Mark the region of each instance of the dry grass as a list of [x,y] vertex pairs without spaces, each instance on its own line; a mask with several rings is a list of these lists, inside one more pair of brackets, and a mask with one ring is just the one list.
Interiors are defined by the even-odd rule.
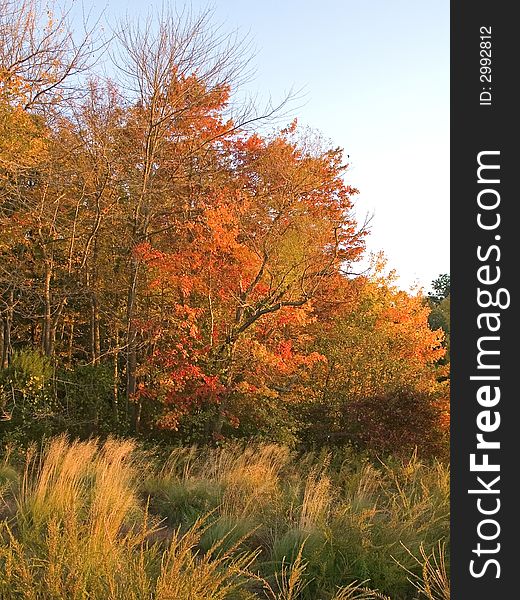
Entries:
[[15,494],[16,512],[0,525],[0,597],[4,599],[56,599],[71,600],[89,598],[112,600],[138,600],[146,598],[180,600],[210,600],[230,597],[230,593],[241,585],[240,580],[255,557],[255,553],[223,552],[214,559],[213,552],[202,556],[197,547],[204,530],[200,521],[186,532],[174,531],[166,550],[149,542],[156,527],[138,498],[137,485],[139,473],[146,466],[136,460],[133,442],[109,440],[101,446],[94,441],[69,443],[64,436],[50,442],[39,457],[30,452],[20,487]]
[[426,551],[423,544],[420,545],[419,551],[420,557],[416,557],[411,552],[410,554],[421,568],[420,576],[412,572],[408,569],[406,569],[410,576],[410,581],[418,592],[420,597],[429,600],[450,600],[450,581],[448,573],[446,544],[443,542],[439,542],[438,546],[429,553]]
[[40,452],[30,448],[23,469],[14,470],[8,456],[0,470],[0,598],[7,600],[170,600],[407,600],[418,596],[430,600],[449,600],[449,580],[444,546],[437,541],[447,537],[448,471],[442,464],[424,465],[414,457],[407,463],[373,465],[349,460],[334,462],[333,455],[294,457],[286,448],[270,445],[245,448],[231,447],[202,451],[195,448],[176,449],[161,466],[131,441],[73,442],[61,436],[49,442]]
[[300,530],[309,532],[328,522],[329,512],[333,499],[333,491],[330,478],[324,474],[319,474],[314,470],[309,475],[305,486],[303,500],[300,510],[299,524]]
[[363,585],[355,582],[345,587],[341,588],[334,596],[332,600],[392,600],[389,596],[370,589]]

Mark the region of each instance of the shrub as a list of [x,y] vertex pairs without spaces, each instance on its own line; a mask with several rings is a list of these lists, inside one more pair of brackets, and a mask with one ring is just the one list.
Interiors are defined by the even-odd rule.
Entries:
[[391,454],[408,456],[417,448],[423,456],[441,456],[445,448],[446,431],[442,427],[441,411],[434,395],[414,390],[401,389],[388,394],[356,400],[350,404],[347,417],[352,424],[353,438],[359,448],[367,450],[373,454],[384,456]]
[[53,370],[49,359],[38,351],[32,350],[22,350],[13,352],[9,366],[0,371],[0,409],[1,417],[0,430],[2,437],[25,443],[29,439],[37,438],[52,431],[49,424],[49,419],[55,412],[56,408],[51,387]]

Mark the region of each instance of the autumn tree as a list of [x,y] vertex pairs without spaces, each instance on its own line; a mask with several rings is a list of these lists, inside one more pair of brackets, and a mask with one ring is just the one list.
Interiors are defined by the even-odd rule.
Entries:
[[[51,231],[64,210],[57,209],[56,202],[61,202],[61,192],[55,180],[55,174],[59,171],[54,142],[61,127],[59,119],[68,100],[77,94],[79,77],[87,68],[88,60],[94,50],[88,31],[82,36],[74,35],[69,25],[67,13],[58,13],[52,6],[45,8],[35,1],[14,2],[10,0],[1,0],[0,5],[0,146],[0,216],[3,231],[2,250],[9,255],[2,274],[2,365],[8,362],[11,351],[11,330],[13,326],[15,305],[33,319],[39,312],[43,323],[42,348],[46,354],[51,354],[57,318],[61,313],[61,306],[52,307],[51,290],[55,262],[54,241]],[[27,291],[37,279],[42,288],[42,310],[24,305],[20,295],[32,297],[28,303],[34,305],[34,289],[23,295],[20,285]],[[32,259],[39,263],[36,272],[28,273]],[[32,242],[37,239],[41,242],[35,254]]]
[[[221,157],[229,173],[218,180],[218,189],[205,189],[198,222],[190,223],[183,246],[175,252],[156,249],[149,245],[142,248],[144,260],[172,307],[166,314],[169,320],[179,314],[186,329],[182,350],[168,341],[154,361],[172,361],[180,353],[197,353],[196,368],[190,372],[207,389],[209,377],[213,386],[212,394],[219,407],[218,417],[213,425],[214,433],[219,435],[240,390],[266,388],[266,381],[258,383],[262,361],[284,363],[264,332],[267,324],[277,321],[279,312],[287,315],[299,308],[307,307],[327,280],[335,276],[345,264],[357,260],[363,248],[363,232],[359,232],[351,213],[353,190],[344,183],[341,151],[309,145],[309,140],[296,141],[296,124],[269,139],[252,136],[240,137],[229,144],[228,156]],[[176,380],[187,376],[184,367],[175,377],[168,376],[172,382],[172,393],[166,402],[172,405],[185,402]],[[290,340],[278,340],[278,352],[285,353],[288,362]],[[256,366],[249,376],[247,362]],[[218,152],[222,155],[226,144],[219,144]],[[171,325],[160,328],[171,331]]]
[[27,111],[49,114],[80,93],[79,77],[86,72],[93,57],[103,44],[93,33],[97,24],[84,22],[83,32],[74,31],[70,22],[70,11],[60,9],[58,3],[52,2],[44,6],[37,0],[0,0],[0,90],[11,105],[16,105]]
[[141,245],[151,243],[162,233],[175,235],[176,229],[197,220],[200,209],[197,202],[204,179],[214,177],[219,166],[216,148],[220,139],[252,122],[269,117],[273,110],[260,115],[246,109],[231,119],[224,117],[223,110],[228,104],[231,88],[244,72],[243,46],[234,36],[222,35],[210,25],[208,11],[196,16],[188,11],[179,14],[166,9],[157,19],[150,18],[142,27],[126,22],[118,35],[120,49],[118,63],[120,67],[122,86],[131,99],[125,130],[126,195],[131,218],[125,242],[128,248],[128,271],[126,313],[127,358],[126,363],[126,394],[128,403],[136,391],[137,373],[141,344],[136,324],[141,307],[139,298],[142,287],[141,269],[138,250]]
[[[307,403],[309,436],[317,440],[337,441],[371,439],[370,445],[375,448],[377,435],[385,436],[384,430],[390,431],[388,423],[380,428],[394,398],[401,398],[405,405],[395,412],[395,425],[409,418],[410,430],[422,436],[423,428],[411,426],[421,405],[424,410],[424,419],[429,422],[429,427],[440,428],[442,424],[442,405],[445,390],[440,388],[437,381],[436,363],[444,355],[443,332],[430,330],[428,319],[430,311],[421,294],[411,294],[396,287],[391,275],[384,275],[384,263],[377,261],[371,275],[342,280],[317,309],[315,348],[327,359],[317,365]],[[406,398],[421,398],[420,403],[409,401],[406,407]]]
[[45,160],[47,145],[45,128],[41,121],[26,112],[20,107],[9,103],[6,95],[0,92],[0,226],[2,230],[0,240],[0,311],[2,322],[0,329],[1,347],[1,367],[7,367],[12,350],[12,331],[14,324],[14,312],[20,287],[23,283],[24,279],[19,269],[23,242],[20,238],[20,225],[16,214],[21,195],[31,182],[31,174],[41,161]]

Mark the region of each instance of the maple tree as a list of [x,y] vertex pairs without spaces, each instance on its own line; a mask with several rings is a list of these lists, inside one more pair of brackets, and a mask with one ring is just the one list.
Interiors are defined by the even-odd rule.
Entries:
[[[275,356],[271,336],[266,336],[265,327],[281,312],[287,313],[310,303],[324,282],[335,275],[345,262],[357,259],[363,248],[363,234],[358,232],[350,212],[352,190],[345,185],[341,176],[343,168],[338,150],[305,149],[287,138],[295,133],[295,125],[271,139],[264,140],[257,136],[235,139],[230,147],[231,157],[222,157],[232,166],[216,191],[212,181],[204,191],[197,219],[184,224],[185,238],[179,223],[176,233],[175,250],[160,249],[148,244],[140,248],[140,257],[149,268],[154,278],[152,286],[161,288],[162,314],[169,322],[168,326],[157,325],[161,331],[172,329],[172,320],[176,323],[176,340],[185,339],[182,350],[168,336],[166,346],[156,343],[155,361],[167,362],[180,353],[190,356],[191,368],[187,370],[182,360],[173,360],[180,369],[167,375],[173,386],[168,400],[174,406],[184,384],[200,399],[203,389],[221,406],[215,430],[218,435],[232,397],[240,390],[267,389],[265,382],[258,382],[263,360],[271,367],[277,363],[290,372],[286,363],[299,359],[290,352],[290,340],[278,342],[280,357]],[[244,356],[257,365],[255,383],[246,381]],[[163,394],[167,387],[162,380],[159,386]],[[193,388],[193,378],[198,378],[200,386]],[[165,310],[163,302],[168,302],[172,310]],[[184,327],[186,333],[180,337],[178,331]]]

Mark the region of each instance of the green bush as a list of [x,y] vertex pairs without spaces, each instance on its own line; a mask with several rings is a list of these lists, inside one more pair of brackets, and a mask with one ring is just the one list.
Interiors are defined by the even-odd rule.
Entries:
[[0,371],[0,407],[2,414],[0,435],[5,438],[24,443],[28,440],[37,438],[51,433],[50,420],[55,415],[57,407],[52,390],[52,382],[53,370],[50,360],[39,352],[34,350],[21,350],[13,353],[9,366]]
[[58,400],[61,408],[60,415],[60,429],[74,435],[82,437],[112,433],[123,433],[124,429],[122,425],[123,417],[114,404],[114,385],[112,369],[107,365],[78,364],[72,370],[62,370],[58,371],[56,386]]

